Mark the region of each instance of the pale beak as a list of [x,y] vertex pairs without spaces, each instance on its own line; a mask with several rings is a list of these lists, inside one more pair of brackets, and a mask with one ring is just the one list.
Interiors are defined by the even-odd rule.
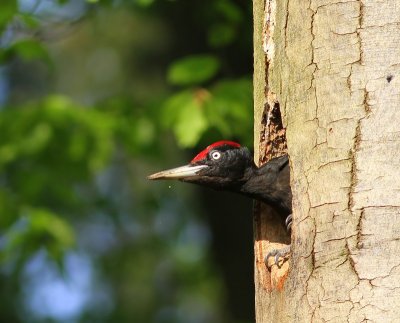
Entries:
[[204,169],[209,167],[206,165],[189,165],[191,164],[179,167],[163,171],[148,176],[148,179],[152,180],[165,179],[180,179],[188,177],[196,176],[200,170]]

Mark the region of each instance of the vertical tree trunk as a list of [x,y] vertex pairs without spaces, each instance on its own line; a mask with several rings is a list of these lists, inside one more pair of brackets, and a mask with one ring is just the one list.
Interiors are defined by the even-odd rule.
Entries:
[[[259,162],[286,150],[276,111],[280,109],[287,139],[287,149],[290,156],[294,222],[292,229],[292,255],[288,269],[273,270],[271,275],[260,265],[271,242],[285,242],[285,236],[269,218],[270,211],[263,207],[255,209],[255,254],[256,316],[257,322],[398,322],[400,318],[400,7],[398,0],[376,1],[369,0],[355,1],[254,0],[255,48],[255,159]],[[267,121],[263,122],[262,115],[267,116]]]

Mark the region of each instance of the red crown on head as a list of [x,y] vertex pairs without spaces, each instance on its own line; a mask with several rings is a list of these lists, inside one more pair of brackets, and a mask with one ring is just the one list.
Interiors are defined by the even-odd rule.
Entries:
[[222,140],[214,143],[210,145],[198,154],[192,159],[191,163],[194,163],[202,160],[206,157],[210,150],[211,150],[218,147],[226,145],[230,146],[234,148],[238,148],[242,147],[238,143],[231,141]]

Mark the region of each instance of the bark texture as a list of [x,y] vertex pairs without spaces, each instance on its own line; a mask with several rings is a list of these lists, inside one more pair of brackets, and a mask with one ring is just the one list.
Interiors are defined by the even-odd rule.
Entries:
[[[263,114],[266,106],[273,104],[280,107],[287,138],[287,147],[291,162],[294,218],[292,229],[292,257],[288,274],[282,289],[275,288],[274,279],[287,275],[280,272],[261,275],[258,269],[255,274],[257,322],[400,322],[400,3],[396,0],[378,1],[374,0],[354,1],[254,0],[255,28],[255,125],[256,161],[263,160],[267,153],[258,143],[266,144],[261,135]],[[267,233],[262,237],[255,235],[256,262],[271,241]],[[255,228],[268,227],[268,210],[256,207]],[[264,239],[263,244],[267,246],[260,252],[258,239]]]
[[[268,73],[268,60],[265,59],[264,46],[264,39],[261,37],[255,37],[255,66],[254,85],[256,111],[254,124],[259,126],[255,126],[255,162],[259,166],[269,161],[271,158],[280,156],[287,152],[285,130],[283,127],[279,104],[274,94],[268,90],[266,82],[266,76]],[[270,307],[269,297],[263,297],[276,288],[282,288],[282,284],[287,275],[288,263],[279,272],[274,269],[272,278],[265,264],[265,257],[269,251],[280,248],[286,244],[290,244],[290,238],[282,224],[279,216],[276,215],[273,210],[266,205],[260,202],[255,202],[254,215],[254,238],[256,303],[256,317],[266,316]],[[268,10],[272,8],[266,8],[267,16],[255,14],[259,11],[264,12],[263,2],[254,3],[255,30],[255,35],[261,34],[269,35],[271,30],[264,28],[270,25],[265,23],[270,17]],[[259,302],[260,298],[266,302]]]

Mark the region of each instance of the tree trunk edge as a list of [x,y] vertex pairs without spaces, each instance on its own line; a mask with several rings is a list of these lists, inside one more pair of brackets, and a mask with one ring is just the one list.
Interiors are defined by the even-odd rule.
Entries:
[[[255,118],[254,138],[256,163],[262,160],[261,137],[262,113],[274,87],[267,83],[267,68],[271,68],[268,73],[268,82],[275,86],[277,101],[281,100],[283,119],[288,128],[288,138],[293,174],[295,221],[293,229],[294,249],[289,277],[282,291],[263,288],[260,277],[255,269],[256,307],[256,322],[400,322],[400,178],[398,170],[400,166],[400,29],[400,6],[393,0],[383,2],[359,1],[346,2],[324,1],[278,1],[280,15],[275,34],[277,47],[263,47],[263,22],[266,18],[265,1],[254,0],[254,34],[255,70],[254,74]],[[272,69],[263,50],[273,50],[279,58]]]
[[[267,81],[270,47],[268,41],[274,31],[269,29],[269,19],[273,17],[270,12],[275,9],[271,7],[272,1],[268,2],[254,0],[254,117],[254,156],[256,165],[260,166],[274,157],[278,157],[287,151],[285,131],[283,127],[279,104],[274,93],[269,91]],[[256,317],[256,322],[264,322],[266,317],[271,317],[271,308],[270,303],[272,290],[281,290],[288,273],[288,261],[279,271],[275,265],[270,273],[267,268],[263,259],[271,250],[282,248],[284,243],[290,243],[288,235],[272,209],[260,202],[255,202],[253,223],[254,233],[254,270]]]

